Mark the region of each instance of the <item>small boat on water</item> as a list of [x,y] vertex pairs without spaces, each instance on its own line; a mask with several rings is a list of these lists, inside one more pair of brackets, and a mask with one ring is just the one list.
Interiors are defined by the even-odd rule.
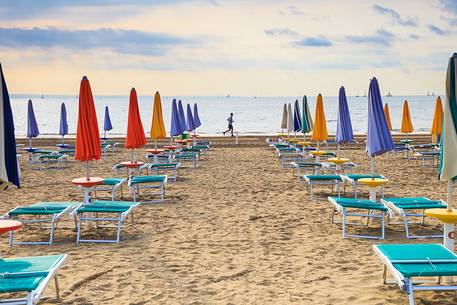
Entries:
[[392,95],[390,91],[389,91],[387,95],[385,96],[388,97],[392,97]]

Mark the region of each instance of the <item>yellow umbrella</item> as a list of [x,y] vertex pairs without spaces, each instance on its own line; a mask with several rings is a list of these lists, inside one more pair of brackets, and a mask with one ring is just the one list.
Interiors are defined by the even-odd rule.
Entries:
[[392,126],[390,116],[389,108],[387,103],[385,103],[384,107],[384,111],[387,123],[389,130],[393,131],[392,130]]
[[403,107],[402,119],[401,132],[405,134],[406,134],[410,133],[414,131],[411,119],[409,108],[407,100],[405,100]]
[[314,118],[314,128],[312,132],[312,139],[313,141],[317,141],[317,148],[319,151],[319,141],[322,141],[327,140],[328,136],[325,114],[324,112],[323,99],[321,94],[319,94],[317,98],[317,100]]
[[155,144],[157,147],[157,139],[164,139],[166,136],[166,132],[163,119],[161,100],[159,92],[155,92],[153,111],[152,123],[151,127],[150,134],[151,139],[155,140]]
[[443,117],[444,116],[442,102],[440,97],[438,96],[435,107],[434,115],[431,132],[434,141],[438,142],[438,140],[442,133]]

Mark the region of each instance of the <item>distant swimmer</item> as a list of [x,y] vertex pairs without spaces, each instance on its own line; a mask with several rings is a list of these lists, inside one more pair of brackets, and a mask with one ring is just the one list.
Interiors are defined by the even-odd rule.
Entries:
[[224,136],[227,132],[229,132],[230,130],[232,138],[234,136],[233,131],[233,121],[234,123],[233,117],[233,113],[230,113],[230,115],[227,119],[228,123],[228,130],[227,130],[223,132]]

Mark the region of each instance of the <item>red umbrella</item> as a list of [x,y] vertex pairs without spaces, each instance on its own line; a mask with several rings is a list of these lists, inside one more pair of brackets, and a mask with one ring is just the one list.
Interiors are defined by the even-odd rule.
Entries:
[[76,144],[75,159],[86,163],[86,179],[90,181],[88,161],[97,160],[101,159],[101,148],[98,124],[93,98],[89,82],[86,76],[84,76],[81,81],[79,97],[78,120],[76,138]]
[[132,88],[130,94],[129,110],[128,115],[128,119],[127,134],[125,144],[125,148],[132,150],[131,155],[131,161],[133,161],[133,149],[143,147],[147,143],[139,111],[137,94],[135,88]]

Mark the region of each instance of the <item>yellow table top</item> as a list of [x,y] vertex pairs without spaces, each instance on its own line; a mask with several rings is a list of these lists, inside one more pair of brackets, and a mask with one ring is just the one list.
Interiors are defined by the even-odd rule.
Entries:
[[322,151],[318,150],[320,151],[311,151],[308,153],[318,156],[319,156],[329,153],[326,151]]
[[345,163],[350,162],[350,159],[346,158],[330,158],[326,161],[332,162],[338,165]]
[[370,187],[375,187],[383,185],[389,182],[389,180],[388,179],[376,178],[360,178],[362,179],[358,179],[357,182],[358,183],[362,184],[367,185]]
[[295,144],[304,145],[308,145],[312,143],[304,141],[300,141]]
[[452,224],[453,223],[457,223],[457,209],[453,209],[452,211],[447,211],[447,209],[428,209],[424,211],[424,214],[430,217],[438,219],[443,222],[446,223]]

